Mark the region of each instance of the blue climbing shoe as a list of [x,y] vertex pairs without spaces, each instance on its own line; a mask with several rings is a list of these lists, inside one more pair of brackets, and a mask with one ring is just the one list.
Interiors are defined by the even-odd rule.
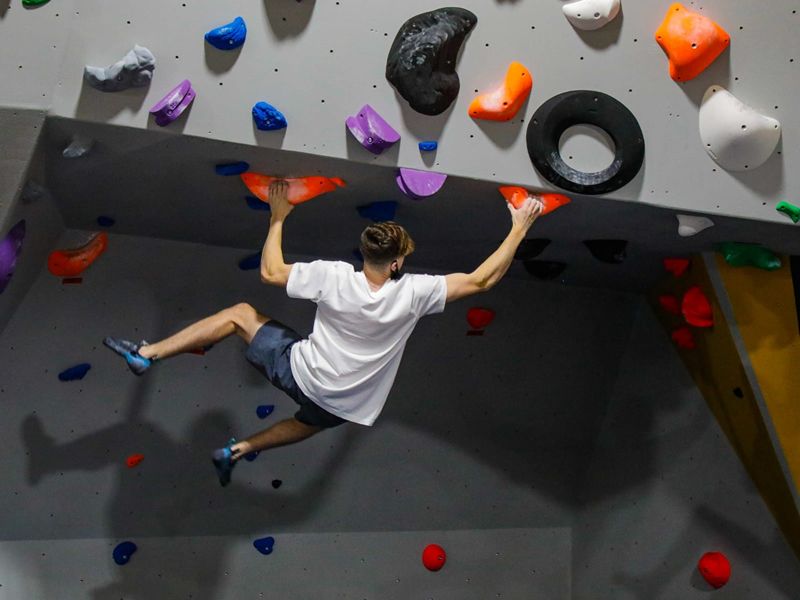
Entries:
[[126,340],[109,337],[106,337],[103,342],[105,346],[124,358],[128,366],[133,373],[139,376],[149,369],[153,361],[142,356],[137,352],[147,342],[136,343]]
[[230,447],[237,442],[232,437],[225,447],[214,450],[212,454],[212,462],[216,469],[221,486],[225,487],[230,483],[232,471],[236,463],[233,459],[233,453]]

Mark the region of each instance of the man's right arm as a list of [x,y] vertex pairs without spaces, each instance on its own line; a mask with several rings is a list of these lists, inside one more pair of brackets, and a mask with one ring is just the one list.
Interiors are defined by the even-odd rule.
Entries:
[[472,295],[489,290],[500,281],[507,271],[520,244],[535,220],[540,215],[543,208],[541,202],[530,196],[519,209],[515,209],[509,202],[508,206],[512,216],[512,227],[509,233],[498,249],[471,273],[454,273],[446,276],[447,292],[446,302],[451,302]]

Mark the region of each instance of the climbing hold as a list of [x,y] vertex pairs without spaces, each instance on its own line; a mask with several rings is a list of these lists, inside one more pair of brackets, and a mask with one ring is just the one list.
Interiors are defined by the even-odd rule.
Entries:
[[422,561],[424,566],[431,571],[439,571],[444,565],[446,561],[446,555],[445,550],[440,546],[435,544],[431,544],[426,546],[422,554]]
[[420,14],[406,21],[397,33],[388,55],[386,67],[386,78],[415,111],[428,115],[437,115],[445,111],[457,97],[460,86],[459,78],[455,70],[458,53],[467,35],[477,23],[477,17],[471,12],[462,8],[448,7]]
[[271,210],[270,205],[265,201],[263,201],[258,198],[254,196],[246,196],[246,201],[248,208],[253,209],[251,210],[269,211]]
[[179,118],[191,104],[196,97],[196,93],[192,87],[191,83],[188,79],[181,82],[169,92],[148,111],[154,115],[156,124],[163,127],[168,125]]
[[703,292],[698,286],[693,286],[686,291],[682,299],[681,308],[685,321],[692,326],[702,328],[707,328],[712,327],[714,323],[712,307],[708,299]]
[[703,577],[710,585],[716,589],[723,587],[729,581],[731,574],[731,566],[729,561],[724,554],[717,552],[710,552],[703,555],[698,563],[698,569]]
[[257,459],[260,453],[259,451],[255,451],[245,455],[244,458],[247,462],[252,462]]
[[21,194],[21,198],[24,203],[31,203],[50,198],[50,192],[44,185],[32,180],[27,180],[24,186]]
[[48,256],[48,269],[53,275],[61,277],[74,277],[79,275],[86,269],[106,250],[108,239],[106,232],[100,232],[91,237],[85,245],[72,249],[55,250]]
[[[609,95],[597,91],[577,90],[559,94],[548,100],[537,109],[528,127],[526,140],[529,154],[535,168],[548,181],[564,189],[584,194],[601,194],[619,189],[632,180],[638,173],[644,160],[645,145],[641,129],[634,115],[621,103]],[[581,124],[593,125],[605,131],[614,142],[614,160],[605,170],[591,173],[579,171],[566,164],[560,156],[559,146],[562,135],[568,128]]]
[[682,237],[689,237],[695,235],[708,228],[714,226],[713,221],[707,217],[678,214],[676,217],[678,221],[678,234]]
[[126,466],[129,468],[134,468],[140,464],[145,458],[143,454],[132,454],[126,458]]
[[0,294],[4,291],[9,283],[14,273],[18,257],[21,252],[26,230],[25,219],[18,221],[0,242]]
[[240,270],[246,271],[249,270],[254,270],[259,268],[261,263],[261,252],[257,252],[247,256],[240,260],[238,264]]
[[94,144],[92,139],[77,135],[74,135],[71,140],[68,146],[65,147],[62,151],[62,156],[65,158],[79,158],[84,156],[89,153]]
[[744,398],[744,394],[743,390],[739,387],[737,387],[733,389],[733,394],[738,398]]
[[91,87],[104,92],[115,92],[124,90],[130,87],[142,87],[150,84],[155,66],[155,57],[147,48],[137,45],[123,57],[123,58],[107,68],[100,68],[87,65],[84,71],[84,78]]
[[466,317],[470,327],[474,330],[481,330],[486,328],[495,319],[495,312],[491,309],[479,307],[473,307],[468,310]]
[[81,363],[65,370],[58,374],[58,379],[64,382],[83,379],[91,368],[90,363]]
[[746,105],[721,86],[713,85],[705,93],[699,111],[699,127],[701,139],[708,154],[723,168],[732,171],[752,170],[763,164],[771,155],[777,146],[781,136],[781,127],[779,121],[760,113]]
[[550,280],[559,276],[566,268],[566,263],[555,261],[531,260],[524,260],[523,265],[528,273],[542,280]]
[[626,253],[627,241],[623,240],[588,240],[583,242],[597,260],[611,264],[618,264],[623,262],[626,257]]
[[274,405],[259,405],[256,410],[257,415],[259,419],[264,419],[271,415],[274,410]]
[[124,541],[116,546],[113,551],[113,558],[117,565],[124,565],[128,563],[131,557],[137,550],[136,544],[130,541]]
[[768,249],[759,245],[731,242],[725,242],[717,245],[717,251],[721,253],[728,264],[735,267],[750,266],[767,270],[775,270],[781,268],[782,264],[781,259]]
[[394,220],[397,206],[397,201],[379,201],[357,207],[357,211],[361,217],[369,219],[375,222],[390,221]]
[[40,6],[45,4],[50,1],[48,0],[22,0],[22,2],[23,6],[28,7],[33,7]]
[[273,479],[275,480],[272,480],[271,484],[274,489],[278,489],[282,484],[283,483],[282,480],[277,479]]
[[501,186],[499,190],[506,200],[516,208],[520,208],[524,202],[529,196],[533,196],[538,199],[543,205],[542,215],[548,214],[566,204],[570,203],[571,199],[565,195],[552,193],[531,193],[523,188],[515,186]]
[[287,127],[287,121],[284,115],[275,107],[263,101],[255,104],[252,109],[252,115],[257,127],[259,130],[270,131],[282,129]]
[[275,541],[273,537],[267,537],[258,539],[253,542],[254,547],[262,554],[267,555],[271,554],[273,550]]
[[[285,179],[289,187],[287,195],[290,204],[295,205],[305,202],[321,194],[329,192],[346,185],[342,179],[335,177],[312,176],[300,178],[289,178]],[[269,202],[269,187],[272,181],[279,178],[250,172],[240,174],[242,180],[248,188],[256,197],[265,202]]]
[[552,242],[548,239],[539,238],[537,239],[524,239],[518,247],[514,257],[515,260],[531,260],[535,258],[544,251],[544,249]]
[[370,105],[365,104],[355,116],[347,116],[346,125],[350,132],[363,147],[374,154],[378,155],[401,139],[400,134],[385,121]]
[[99,226],[104,227],[110,227],[114,225],[116,220],[111,217],[102,215],[97,217],[97,222]]
[[675,277],[679,277],[683,275],[690,266],[690,259],[686,258],[666,258],[662,260],[665,271],[670,272]]
[[684,349],[695,349],[696,345],[692,331],[686,325],[672,331],[671,338],[678,347]]
[[448,175],[429,171],[425,171],[407,168],[400,168],[396,180],[399,188],[408,196],[414,199],[418,199],[430,196],[438,192],[446,181]]
[[794,205],[784,201],[780,201],[776,206],[776,210],[784,214],[790,218],[795,224],[800,220],[800,207]]
[[431,152],[437,150],[439,144],[435,141],[423,141],[418,143],[419,151],[424,152]]
[[671,78],[675,81],[689,81],[704,71],[730,44],[730,37],[727,32],[712,20],[698,13],[689,10],[679,3],[673,3],[669,8],[665,17],[655,34],[656,40],[669,59],[669,69]]
[[571,24],[575,27],[582,30],[597,30],[610,22],[618,15],[620,8],[620,0],[577,0],[568,3],[562,6],[563,13]]
[[494,90],[476,97],[469,106],[468,113],[473,119],[482,119],[496,121],[508,121],[514,118],[529,96],[533,85],[533,78],[528,69],[519,62],[512,62],[507,69],[504,83]]
[[681,314],[680,306],[677,298],[673,295],[668,294],[666,295],[661,295],[658,299],[661,306],[666,312],[677,315]]
[[239,175],[249,170],[250,166],[247,162],[241,161],[237,162],[217,164],[215,167],[216,174],[222,176],[228,176]]
[[220,50],[231,50],[239,47],[243,45],[245,41],[247,31],[246,24],[242,17],[237,16],[233,21],[229,23],[208,31],[204,37],[207,42],[214,47]]

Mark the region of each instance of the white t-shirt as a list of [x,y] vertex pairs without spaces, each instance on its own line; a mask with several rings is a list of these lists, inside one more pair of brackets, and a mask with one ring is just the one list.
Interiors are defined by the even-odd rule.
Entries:
[[286,289],[289,297],[313,300],[318,305],[313,330],[309,337],[292,345],[290,360],[293,376],[303,393],[330,413],[363,425],[371,425],[381,412],[393,384],[407,339],[421,316],[443,312],[446,299],[446,277],[418,274],[405,274],[398,280],[389,280],[377,291],[373,292],[363,272],[357,271],[349,263],[318,260],[310,263],[294,263],[291,269]]

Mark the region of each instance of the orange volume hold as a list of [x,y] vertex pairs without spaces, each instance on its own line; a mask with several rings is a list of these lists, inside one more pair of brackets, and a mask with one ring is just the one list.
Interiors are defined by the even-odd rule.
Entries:
[[[299,178],[288,178],[284,179],[289,184],[288,197],[290,204],[295,205],[305,202],[321,194],[333,191],[339,187],[345,187],[345,182],[336,176],[332,178],[317,176]],[[250,191],[263,202],[269,202],[269,186],[274,180],[282,178],[249,172],[240,174],[242,180]]]
[[507,71],[504,83],[495,90],[476,97],[469,106],[468,113],[472,118],[499,121],[508,121],[514,118],[527,99],[532,89],[533,79],[528,69],[519,62],[512,62]]
[[506,200],[508,202],[518,209],[530,195],[539,199],[543,205],[543,210],[542,215],[546,215],[571,202],[571,199],[565,195],[553,193],[531,194],[522,187],[512,186],[501,186],[499,190]]
[[730,36],[725,30],[712,20],[698,13],[689,10],[679,3],[675,3],[670,6],[664,19],[655,34],[656,40],[668,57],[671,78],[676,81],[688,81],[696,77],[706,69],[730,44]]
[[48,258],[48,270],[54,275],[61,277],[76,277],[89,267],[106,249],[108,242],[108,236],[104,231],[96,234],[84,245],[79,248],[56,250],[51,253]]

